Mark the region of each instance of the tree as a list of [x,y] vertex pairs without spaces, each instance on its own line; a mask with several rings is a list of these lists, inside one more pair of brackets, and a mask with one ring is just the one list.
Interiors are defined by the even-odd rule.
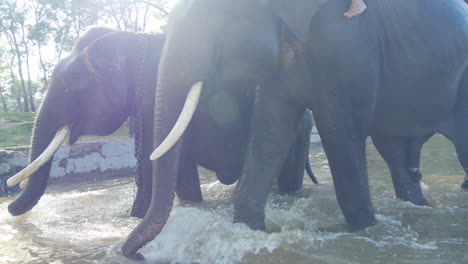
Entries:
[[0,0],[0,46],[2,50],[2,56],[0,56],[0,108],[4,111],[35,111],[37,100],[48,85],[52,67],[73,47],[73,42],[92,26],[101,25],[112,25],[119,29],[137,32],[160,32],[166,21],[170,4],[174,0],[32,0]]
[[11,95],[15,98],[17,103],[17,107],[19,111],[23,111],[24,110],[22,101],[21,100],[22,97],[20,89],[18,88],[18,84],[16,80],[16,76],[14,73],[15,63],[15,56],[14,53],[11,57],[10,66],[10,77],[11,75],[10,84],[10,91]]
[[18,26],[24,18],[24,14],[19,11],[17,7],[17,3],[7,0],[3,0],[0,4],[1,19],[0,20],[0,27],[6,36],[9,43],[11,49],[14,50],[18,65],[17,69],[20,77],[21,83],[21,91],[23,99],[23,111],[29,112],[28,95],[25,84],[23,73],[23,63],[21,58],[22,54],[20,48],[20,44],[18,36]]
[[151,18],[164,19],[167,17],[168,13],[169,5],[167,0],[154,1],[154,2],[138,0],[101,0],[102,2],[104,16],[106,21],[114,23],[117,28],[124,30],[138,32],[146,32],[148,23]]
[[31,3],[32,9],[33,14],[34,12],[34,20],[32,24],[28,26],[28,37],[37,48],[40,66],[42,73],[42,82],[45,87],[49,86],[48,85],[48,76],[50,73],[51,64],[44,59],[43,52],[43,47],[47,45],[50,40],[53,33],[54,29],[52,25],[58,20],[53,3],[49,0],[36,0]]
[[33,98],[33,94],[31,80],[29,56],[30,53],[29,48],[29,40],[26,36],[25,25],[24,17],[21,17],[23,18],[19,21],[20,23],[21,33],[22,43],[24,48],[24,52],[26,65],[26,71],[28,78],[28,82],[27,80],[28,85],[27,94],[29,102],[30,107],[32,112],[35,112],[35,107]]
[[8,108],[6,100],[7,94],[7,92],[5,88],[6,86],[6,82],[5,82],[7,74],[8,68],[8,66],[3,63],[4,61],[5,55],[5,51],[4,47],[0,46],[0,103],[2,104],[2,108],[4,112],[8,112]]

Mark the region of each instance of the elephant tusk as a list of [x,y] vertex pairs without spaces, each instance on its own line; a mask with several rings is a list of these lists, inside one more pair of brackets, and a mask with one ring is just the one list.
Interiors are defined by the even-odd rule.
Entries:
[[150,156],[150,160],[155,160],[159,158],[172,148],[183,134],[185,130],[190,122],[196,109],[199,100],[203,85],[204,84],[200,81],[192,86],[188,94],[184,105],[180,115],[174,126],[168,135],[158,147]]
[[7,180],[7,186],[11,187],[16,185],[29,177],[42,167],[43,165],[51,159],[60,146],[64,141],[67,137],[70,131],[70,128],[67,124],[58,130],[55,136],[46,149],[32,162],[28,166],[18,173]]
[[26,186],[28,182],[28,179],[25,179],[21,181],[19,185],[21,189],[24,189]]

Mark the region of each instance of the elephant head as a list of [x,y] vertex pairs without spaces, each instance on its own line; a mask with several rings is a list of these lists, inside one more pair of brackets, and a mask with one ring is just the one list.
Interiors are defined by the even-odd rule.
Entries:
[[[138,69],[142,68],[142,57],[154,57],[144,53],[142,46],[151,38],[157,40],[150,45],[161,50],[165,36],[156,35],[152,36],[114,30],[106,28],[93,28],[80,38],[74,47],[70,55],[60,61],[54,69],[47,92],[36,119],[31,142],[30,160],[32,164],[21,173],[18,181],[29,176],[27,184],[21,193],[7,208],[12,215],[19,215],[28,211],[39,201],[45,190],[50,172],[52,156],[69,133],[69,144],[74,144],[81,135],[107,135],[117,130],[136,108],[136,85]],[[57,143],[56,133],[60,138]],[[151,73],[155,71],[152,64]],[[42,154],[47,149],[48,154]]]
[[[308,30],[308,24],[312,16],[324,1],[314,1],[298,0],[292,1],[274,0],[242,0],[238,1],[220,0],[208,0],[202,1],[194,0],[181,2],[175,7],[170,16],[166,41],[160,63],[156,95],[154,127],[154,145],[159,147],[150,158],[157,160],[153,169],[153,195],[150,208],[144,219],[129,236],[122,249],[124,254],[131,257],[140,256],[136,253],[138,249],[151,240],[161,231],[167,220],[173,203],[177,172],[184,132],[194,113],[200,96],[205,97],[207,93],[215,93],[221,89],[233,93],[241,89],[250,89],[254,94],[258,85],[279,75],[281,70],[290,68],[294,61],[294,54],[300,52],[295,45],[281,42],[282,30],[287,27],[296,44],[305,40]],[[211,87],[208,92],[203,87]]]
[[[227,1],[188,1],[176,7],[171,16],[167,44],[162,57],[160,81],[158,92],[164,100],[169,100],[171,106],[177,111],[172,111],[166,115],[178,114],[170,121],[160,120],[167,131],[174,127],[152,156],[153,161],[171,149],[182,135],[193,115],[203,86],[220,87],[229,91],[247,87],[253,90],[259,85],[270,79],[286,68],[292,68],[294,57],[301,52],[301,44],[307,40],[309,24],[314,14],[327,0],[321,0],[314,3],[303,0],[296,0],[291,3],[283,0],[274,0],[266,1],[259,0],[255,1],[239,1],[234,4]],[[294,45],[282,39],[286,34],[295,41]],[[174,126],[166,127],[173,122]],[[159,116],[154,119],[159,122]],[[180,120],[175,122],[178,115]],[[165,115],[164,111],[161,116]]]

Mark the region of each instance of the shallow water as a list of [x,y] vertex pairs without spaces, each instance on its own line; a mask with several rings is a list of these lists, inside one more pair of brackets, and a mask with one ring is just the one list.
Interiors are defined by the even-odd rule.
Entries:
[[[283,196],[274,191],[266,210],[267,232],[251,231],[244,225],[231,223],[233,210],[229,199],[234,186],[225,186],[216,182],[212,174],[202,169],[202,184],[205,200],[202,204],[195,206],[184,206],[176,205],[163,232],[142,250],[148,263],[342,263],[468,263],[468,192],[460,189],[464,174],[457,160],[452,146],[443,137],[435,136],[424,148],[422,162],[424,192],[433,207],[421,207],[395,199],[388,169],[371,144],[368,148],[368,162],[371,190],[378,221],[377,225],[355,233],[347,233],[343,218],[337,204],[326,159],[322,150],[317,148],[311,156],[312,166],[321,184],[315,186],[308,178],[299,194]],[[139,220],[127,216],[134,194],[132,178],[82,185],[60,186],[48,192],[31,212],[19,217],[10,217],[6,208],[11,199],[0,198],[0,263],[140,263],[125,259],[119,252],[122,242]]]

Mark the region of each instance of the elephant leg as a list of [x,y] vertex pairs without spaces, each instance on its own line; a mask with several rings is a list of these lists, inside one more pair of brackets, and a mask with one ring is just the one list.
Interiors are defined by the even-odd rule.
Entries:
[[408,155],[407,166],[407,170],[413,180],[413,181],[418,182],[422,179],[422,174],[420,168],[420,163],[421,151],[423,146],[427,141],[430,138],[435,134],[431,133],[427,135],[422,137],[417,137],[411,138],[409,144],[408,142],[408,147],[407,151]]
[[444,134],[453,144],[454,144],[459,162],[463,168],[466,174],[463,183],[461,184],[461,188],[468,189],[468,68],[466,68],[464,74],[460,83],[460,93],[456,107],[454,115],[449,125],[449,129],[440,133]]
[[299,123],[296,138],[289,152],[289,154],[282,168],[277,180],[278,186],[280,191],[286,193],[290,193],[298,191],[302,187],[304,175],[304,169],[309,161],[308,157],[310,141],[310,136],[312,128],[312,116],[309,110],[305,111],[301,122]]
[[181,202],[186,203],[197,203],[203,201],[203,198],[200,185],[199,176],[197,168],[197,163],[191,157],[190,151],[184,151],[182,155],[181,160],[179,164],[178,175],[177,181],[176,190],[177,195]]
[[[461,188],[466,189],[468,189],[468,173],[467,173],[464,178],[464,180],[461,185]],[[466,170],[465,171],[466,173]]]
[[274,89],[265,89],[259,88],[254,106],[253,115],[251,121],[249,143],[246,152],[246,157],[243,168],[241,177],[237,184],[236,188],[233,195],[234,211],[234,222],[245,222],[250,228],[255,229],[265,230],[265,208],[267,199],[272,187],[274,179],[277,178],[289,152],[297,132],[297,128],[305,109],[286,101],[286,96],[282,95],[278,95]]
[[363,116],[358,114],[353,115],[353,111],[335,111],[331,108],[327,109],[319,109],[314,114],[318,131],[322,139],[322,143],[328,159],[331,171],[338,203],[348,224],[354,229],[359,229],[375,224],[375,212],[371,200],[369,188],[365,154],[366,144],[366,132],[364,122],[355,117]]
[[[462,166],[465,172],[464,180],[461,185],[461,188],[468,189],[468,128],[468,110],[466,110],[465,117],[456,117],[452,122],[451,120],[450,129],[442,132],[443,135],[452,142],[455,148],[460,165]],[[468,109],[468,105],[464,107]],[[455,115],[457,116],[460,114],[458,113]]]
[[[410,148],[412,142],[406,138],[391,138],[383,136],[373,135],[372,137],[374,144],[381,155],[388,165],[391,172],[392,179],[397,199],[398,198],[407,201],[409,201],[417,205],[426,205],[427,203],[423,195],[419,180],[416,181],[412,176],[408,169],[408,161],[412,162],[414,167],[415,158],[414,158],[419,151],[415,151]],[[418,166],[419,168],[419,161]]]
[[457,135],[455,139],[453,140],[457,154],[458,159],[465,172],[464,182],[460,185],[464,189],[468,189],[468,121],[466,118],[468,115],[468,110],[465,115],[465,119],[464,120],[460,120],[460,123],[456,133]]

